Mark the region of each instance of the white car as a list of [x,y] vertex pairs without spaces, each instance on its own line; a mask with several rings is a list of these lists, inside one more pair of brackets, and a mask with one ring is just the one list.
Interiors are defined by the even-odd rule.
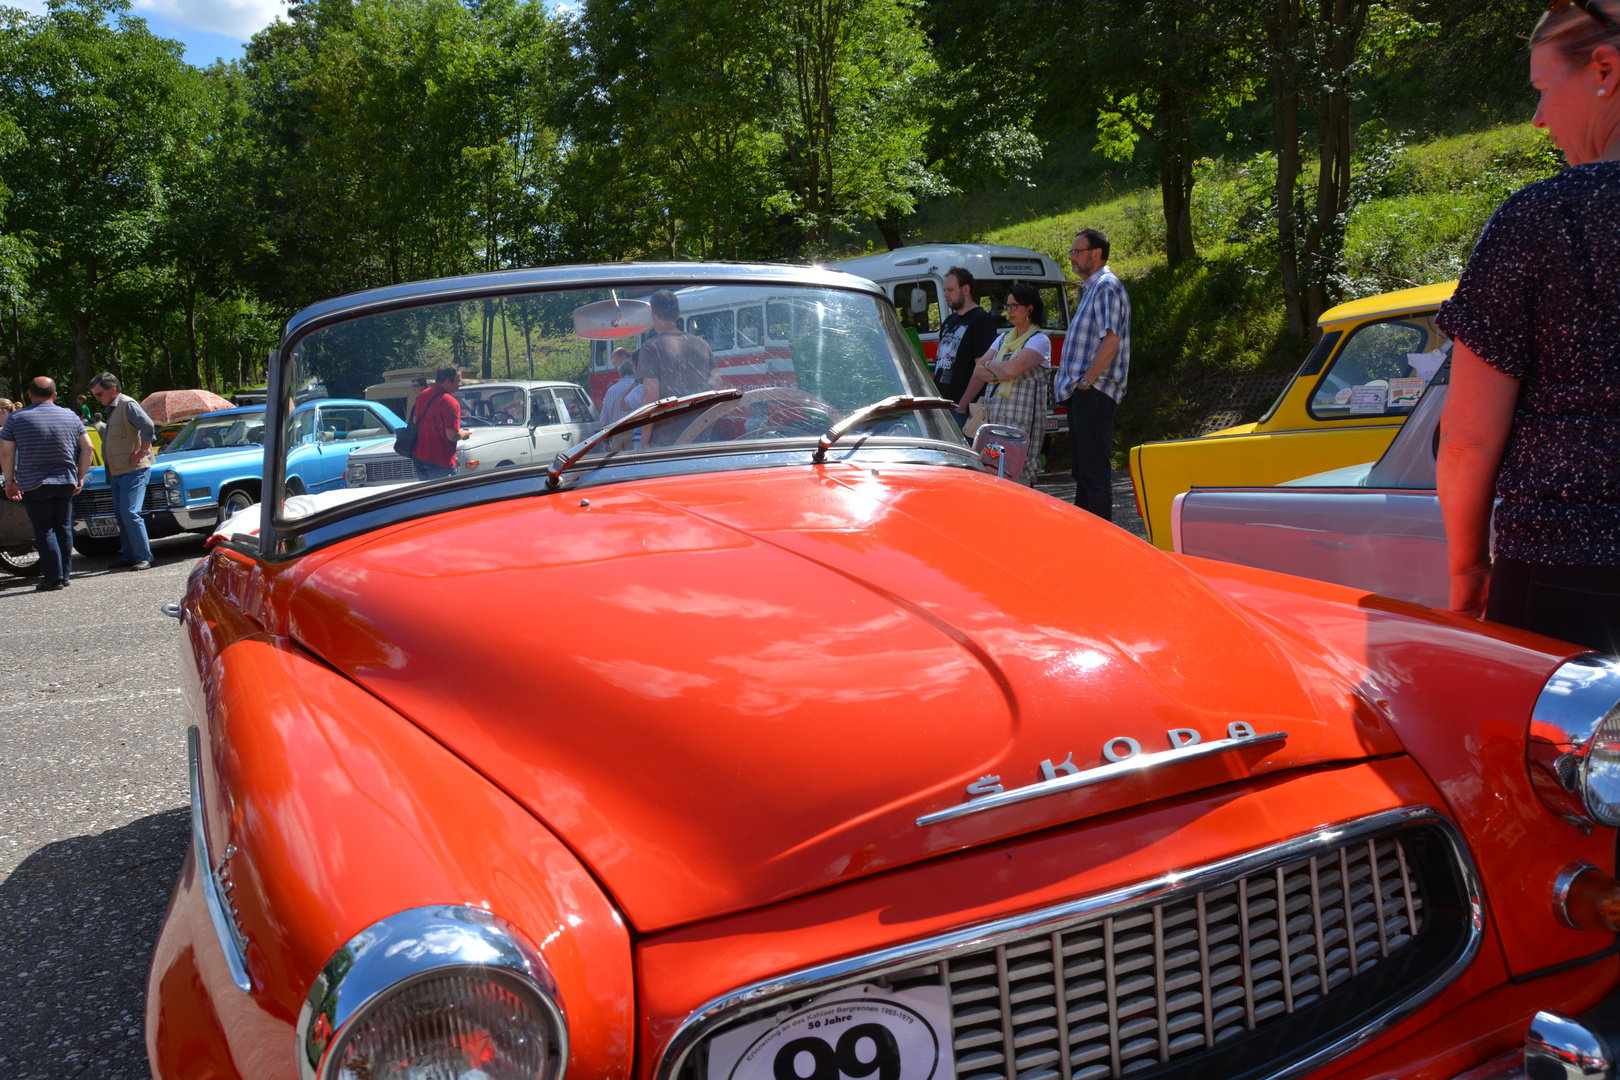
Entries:
[[[470,436],[457,444],[457,474],[463,474],[513,466],[550,463],[559,453],[566,452],[598,429],[600,420],[584,389],[577,384],[557,381],[507,381],[465,384],[455,395],[462,405],[462,425]],[[351,454],[345,481],[350,488],[378,486],[416,479],[413,464],[387,444]]]

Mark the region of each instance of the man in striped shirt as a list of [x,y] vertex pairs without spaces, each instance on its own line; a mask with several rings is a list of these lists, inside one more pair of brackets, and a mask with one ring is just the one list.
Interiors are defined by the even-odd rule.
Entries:
[[1107,520],[1112,521],[1112,453],[1114,413],[1125,392],[1130,355],[1130,301],[1122,284],[1107,265],[1110,241],[1099,230],[1088,228],[1078,231],[1070,249],[1071,266],[1083,280],[1075,315],[1069,327],[1054,382],[1054,400],[1067,407],[1072,473],[1076,482],[1075,505]]

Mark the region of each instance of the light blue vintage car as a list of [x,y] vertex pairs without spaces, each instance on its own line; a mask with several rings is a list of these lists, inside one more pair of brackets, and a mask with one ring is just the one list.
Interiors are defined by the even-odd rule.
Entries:
[[[264,457],[265,405],[209,412],[193,419],[157,457],[150,473],[142,513],[152,539],[187,532],[207,532],[228,515],[259,501]],[[313,493],[343,486],[349,455],[354,450],[389,444],[405,422],[383,404],[355,399],[320,399],[303,403],[294,413],[293,446],[288,453],[288,488],[296,493]],[[96,467],[89,472],[85,486],[74,501],[75,546],[85,554],[111,554],[119,549],[119,532],[104,468]]]

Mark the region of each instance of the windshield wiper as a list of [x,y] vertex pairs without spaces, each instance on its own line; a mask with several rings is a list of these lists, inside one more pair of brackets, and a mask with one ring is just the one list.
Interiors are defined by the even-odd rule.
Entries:
[[851,430],[862,424],[889,414],[918,410],[941,409],[955,409],[958,404],[947,399],[936,397],[918,397],[906,395],[899,395],[886,398],[860,409],[834,424],[820,438],[811,460],[816,463],[824,462],[826,453],[835,443]]
[[572,450],[557,456],[547,474],[547,489],[555,489],[560,486],[562,474],[593,448],[614,434],[641,426],[651,421],[685,413],[720,401],[741,398],[743,391],[735,388],[702,392],[682,397],[663,398],[644,406],[601,429]]

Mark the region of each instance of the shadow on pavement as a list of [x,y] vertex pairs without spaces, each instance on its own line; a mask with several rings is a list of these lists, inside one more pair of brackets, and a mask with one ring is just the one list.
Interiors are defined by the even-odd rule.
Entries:
[[144,1048],[143,1014],[146,977],[157,933],[189,841],[189,811],[175,808],[97,835],[76,837],[47,845],[27,858],[0,886],[0,1074],[11,1080],[79,1076],[125,1080],[150,1077]]

